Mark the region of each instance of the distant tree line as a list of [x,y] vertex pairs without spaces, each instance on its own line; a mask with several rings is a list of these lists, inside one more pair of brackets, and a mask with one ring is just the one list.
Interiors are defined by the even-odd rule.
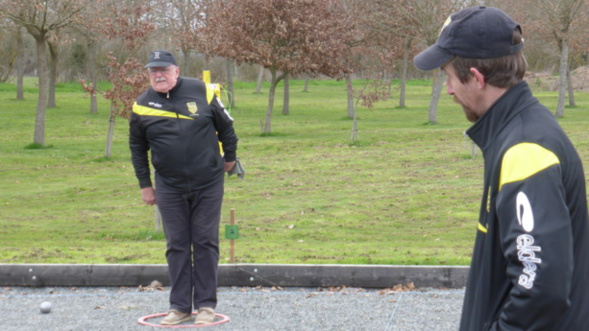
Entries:
[[[560,74],[559,100],[555,115],[563,116],[567,91],[570,105],[574,105],[574,95],[570,80],[570,71],[588,63],[589,13],[585,0],[461,0],[146,0],[0,0],[0,76],[2,83],[14,78],[17,83],[17,98],[23,98],[22,81],[23,76],[37,76],[39,88],[34,143],[44,145],[44,116],[46,107],[56,107],[55,83],[67,81],[80,81],[93,97],[90,112],[96,112],[95,94],[102,93],[111,101],[111,114],[127,118],[133,98],[148,84],[142,64],[152,49],[169,49],[177,55],[183,75],[199,77],[204,69],[212,71],[212,81],[223,83],[230,97],[229,103],[234,106],[233,79],[270,81],[268,106],[262,129],[264,134],[270,134],[275,91],[281,81],[285,87],[282,114],[288,114],[288,77],[309,79],[329,77],[348,81],[348,117],[354,118],[353,141],[358,107],[369,107],[376,102],[391,99],[391,79],[401,79],[399,98],[394,105],[405,107],[405,83],[407,79],[433,77],[428,121],[437,123],[436,110],[444,79],[442,72],[422,73],[414,69],[410,61],[416,53],[435,42],[443,23],[449,14],[463,7],[475,5],[498,6],[522,24],[525,41],[525,53],[532,71],[546,71]],[[97,91],[96,82],[109,79],[114,87],[112,91]]]

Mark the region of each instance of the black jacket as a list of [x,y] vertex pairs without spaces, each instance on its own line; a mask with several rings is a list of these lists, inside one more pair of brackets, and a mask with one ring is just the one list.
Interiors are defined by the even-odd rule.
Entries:
[[[156,172],[158,182],[172,189],[189,192],[203,188],[223,179],[224,173],[224,162],[235,161],[238,140],[233,129],[233,120],[213,92],[201,80],[179,77],[176,86],[167,93],[160,93],[150,88],[140,96],[134,106],[130,121],[129,141],[133,165],[141,188],[152,186],[148,156],[148,151],[151,150],[151,160]],[[221,155],[219,142],[222,142],[223,156]]]
[[584,171],[579,157],[573,146],[551,113],[533,97],[527,84],[522,81],[505,93],[466,133],[482,149],[484,157],[484,188],[477,234],[463,307],[460,329],[472,331],[491,330],[589,330],[589,229]]

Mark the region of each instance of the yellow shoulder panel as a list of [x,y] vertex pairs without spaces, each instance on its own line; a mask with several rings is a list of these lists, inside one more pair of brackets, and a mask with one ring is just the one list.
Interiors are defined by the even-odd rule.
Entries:
[[553,165],[560,163],[556,155],[551,151],[535,143],[520,143],[510,148],[505,154],[502,161],[499,188],[500,191],[504,184],[520,181],[530,177],[539,172]]
[[211,103],[214,96],[215,96],[215,94],[220,101],[220,85],[218,84],[206,84],[206,91],[207,103],[209,104]]
[[139,115],[146,116],[164,117],[177,118],[177,117],[183,119],[193,120],[193,118],[168,111],[165,111],[144,106],[139,105],[136,103],[134,103],[133,108],[133,112]]

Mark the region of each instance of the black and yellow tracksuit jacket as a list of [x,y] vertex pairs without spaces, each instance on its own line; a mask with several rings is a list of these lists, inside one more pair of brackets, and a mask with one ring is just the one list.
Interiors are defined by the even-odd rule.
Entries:
[[584,171],[578,154],[552,114],[534,98],[527,84],[522,81],[507,91],[466,133],[482,149],[484,157],[484,188],[477,234],[465,296],[460,329],[472,331],[491,330],[589,330],[589,228]]
[[[150,88],[139,97],[134,105],[130,121],[129,141],[133,165],[141,188],[152,186],[148,153],[151,149],[151,160],[159,182],[171,189],[189,192],[206,187],[224,178],[224,162],[235,161],[238,139],[233,128],[233,120],[210,88],[201,80],[179,77],[176,86],[167,93],[160,93]],[[222,156],[218,142],[222,142]]]

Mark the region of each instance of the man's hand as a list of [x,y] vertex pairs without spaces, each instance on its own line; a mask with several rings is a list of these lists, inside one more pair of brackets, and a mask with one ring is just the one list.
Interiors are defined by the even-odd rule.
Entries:
[[233,162],[225,162],[224,165],[224,172],[228,172],[232,170],[236,163],[236,161],[231,161]]
[[142,189],[141,188],[141,192],[142,198],[145,204],[150,205],[154,205],[156,204],[155,191],[153,188],[154,187],[147,187]]

